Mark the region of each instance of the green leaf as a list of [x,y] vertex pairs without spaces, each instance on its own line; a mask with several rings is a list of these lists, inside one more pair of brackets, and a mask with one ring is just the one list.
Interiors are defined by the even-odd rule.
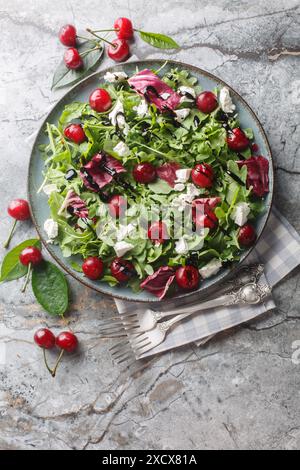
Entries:
[[72,261],[71,260],[70,265],[72,268],[73,269],[77,272],[83,273],[81,265],[78,263],[74,261]]
[[169,194],[172,190],[172,189],[166,181],[159,179],[156,182],[152,183],[151,182],[148,186],[150,190],[157,194]]
[[[82,58],[83,62],[83,67],[78,70],[74,70],[68,69],[63,60],[59,65],[56,70],[54,74],[51,88],[58,88],[73,84],[79,81],[89,74],[90,71],[96,67],[102,56],[104,49],[101,45],[100,48],[96,50],[92,51],[88,53]],[[86,51],[94,48],[98,43],[92,40],[91,41],[87,41],[79,45],[78,49],[81,54]]]
[[36,299],[40,304],[49,314],[63,316],[67,309],[69,301],[68,290],[68,285],[65,277],[59,269],[55,265],[45,260],[40,266],[34,268],[32,275],[32,289]]
[[140,36],[142,40],[148,43],[154,47],[161,49],[177,49],[180,47],[179,46],[171,37],[161,34],[149,32],[139,31]]
[[0,277],[0,282],[5,281],[11,281],[23,277],[27,272],[27,266],[22,265],[19,260],[19,256],[23,249],[29,246],[38,246],[40,249],[40,241],[37,239],[30,239],[23,242],[14,248],[8,253],[6,255],[3,261],[1,266]]

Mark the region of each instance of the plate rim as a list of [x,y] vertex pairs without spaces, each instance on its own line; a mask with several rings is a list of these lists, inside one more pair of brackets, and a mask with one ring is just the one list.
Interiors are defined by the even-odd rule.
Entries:
[[40,239],[49,254],[64,271],[81,284],[103,295],[116,299],[132,302],[161,304],[176,299],[180,301],[190,298],[199,294],[199,290],[179,294],[173,297],[167,298],[160,300],[156,298],[144,299],[140,298],[132,299],[118,293],[107,292],[97,285],[89,285],[84,279],[77,276],[77,272],[67,267],[56,254],[52,252],[39,226],[34,213],[31,199],[30,182],[30,175],[33,162],[33,156],[39,136],[48,120],[49,116],[66,98],[78,88],[82,87],[85,83],[97,77],[102,77],[105,73],[115,71],[116,68],[120,68],[129,65],[138,66],[146,63],[150,65],[157,63],[162,64],[168,63],[194,71],[211,79],[226,87],[237,96],[255,121],[260,131],[270,157],[269,162],[271,168],[272,178],[272,189],[270,201],[266,206],[266,210],[264,223],[253,246],[248,249],[243,259],[232,265],[230,269],[219,282],[206,287],[201,290],[201,297],[205,298],[216,290],[219,285],[231,278],[238,269],[245,261],[257,245],[268,223],[274,200],[274,180],[275,170],[271,147],[267,136],[261,123],[256,114],[251,107],[238,92],[223,80],[211,73],[199,67],[179,61],[164,59],[143,59],[115,64],[102,70],[96,71],[76,83],[69,89],[62,96],[48,111],[46,116],[39,128],[32,144],[27,172],[27,194],[31,218]]

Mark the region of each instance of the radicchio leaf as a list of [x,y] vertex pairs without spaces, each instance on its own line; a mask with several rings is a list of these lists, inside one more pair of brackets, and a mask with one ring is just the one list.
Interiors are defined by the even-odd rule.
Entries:
[[237,161],[237,164],[241,167],[245,165],[247,166],[247,178],[246,183],[248,189],[251,185],[253,194],[259,197],[263,197],[267,193],[269,192],[269,161],[265,157],[261,156],[253,156],[247,160]]
[[110,174],[105,168],[115,171],[116,174],[121,173],[126,171],[125,169],[119,161],[109,155],[103,153],[99,153],[94,155],[91,160],[87,164],[83,166],[80,172],[80,176],[83,181],[85,186],[92,191],[97,192],[113,180],[113,174]]
[[180,167],[179,163],[173,162],[169,162],[171,163],[165,163],[159,167],[157,169],[157,174],[159,178],[164,180],[173,188],[175,185],[175,180],[177,179],[176,172]]
[[62,214],[65,209],[70,213],[75,216],[79,218],[87,218],[88,216],[88,209],[85,202],[73,191],[71,189],[67,194],[65,199],[59,211],[58,212],[59,215]]
[[[171,110],[173,110],[180,104],[181,96],[177,93],[170,87],[158,77],[158,76],[148,69],[145,69],[131,77],[128,81],[129,85],[140,95],[144,97],[147,101],[154,104],[161,112]],[[169,96],[161,96],[165,94]]]
[[221,202],[221,198],[219,197],[210,197],[206,198],[198,198],[194,200],[193,199],[192,206],[200,205],[207,206],[212,209],[218,204]]
[[167,293],[169,288],[173,282],[175,278],[175,272],[173,268],[166,266],[164,266],[159,268],[156,272],[146,278],[140,285],[140,287],[148,291],[156,296],[160,300],[164,298]]

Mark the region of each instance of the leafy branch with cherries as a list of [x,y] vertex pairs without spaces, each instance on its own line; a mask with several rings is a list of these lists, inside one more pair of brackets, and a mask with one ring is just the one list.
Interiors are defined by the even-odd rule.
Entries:
[[[24,293],[31,278],[32,291],[37,301],[50,315],[63,317],[67,310],[69,305],[69,291],[66,279],[62,272],[52,263],[44,259],[41,250],[41,243],[39,239],[35,238],[24,241],[15,247],[6,254],[1,265],[0,272],[0,282],[7,282],[22,278],[26,279],[20,292]],[[35,343],[43,349],[44,360],[47,370],[54,376],[65,351],[72,352],[77,348],[78,340],[72,331],[63,331],[56,337],[48,328],[41,328],[35,333],[34,338]],[[14,199],[8,206],[8,213],[14,220],[13,226],[3,247],[8,248],[10,244],[18,222],[24,221],[30,219],[29,203],[23,199]],[[46,354],[46,349],[52,349],[55,345],[61,350],[53,369],[48,365]]]
[[[135,33],[145,42],[156,48],[163,49],[178,49],[179,45],[170,37],[163,34],[143,31],[134,28],[130,19],[121,16],[114,23],[113,29],[99,29],[93,30],[87,27],[86,31],[89,35],[89,37],[78,35],[75,26],[70,24],[64,25],[59,32],[59,39],[62,44],[68,48],[64,54],[63,60],[59,65],[54,74],[52,85],[52,89],[61,87],[73,84],[88,75],[99,63],[103,55],[105,44],[107,47],[107,54],[114,62],[122,62],[127,60],[130,55],[130,41],[132,41]],[[114,39],[108,39],[109,33],[115,33],[118,37]],[[104,33],[104,36],[100,36],[99,33]]]

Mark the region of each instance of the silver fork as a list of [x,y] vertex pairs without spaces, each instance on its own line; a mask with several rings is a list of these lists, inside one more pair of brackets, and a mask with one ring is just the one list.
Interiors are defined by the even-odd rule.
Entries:
[[[154,328],[161,319],[178,314],[178,306],[176,309],[164,311],[155,311],[151,309],[141,310],[143,309],[137,309],[132,312],[123,313],[113,317],[106,321],[101,323],[100,330],[101,335],[108,338],[127,336],[127,335],[149,331]],[[223,284],[219,289],[219,293],[228,291],[234,288],[241,287],[248,282],[256,282],[262,273],[263,271],[263,265],[259,264],[248,266],[240,268],[237,275],[234,280]],[[203,302],[180,309],[181,314],[187,313],[192,314],[207,309],[217,307],[224,304],[224,296],[218,296],[217,298]]]
[[[149,331],[131,335],[128,336],[127,340],[122,341],[110,349],[113,357],[114,361],[120,364],[131,357],[133,352],[136,359],[140,358],[145,353],[156,347],[164,341],[168,331],[177,323],[191,315],[191,312],[190,312],[177,315],[169,320],[157,324],[155,328]],[[267,284],[260,284],[253,282],[247,284],[240,288],[218,298],[218,306],[228,306],[238,304],[257,304],[269,296],[271,292],[271,287]],[[211,304],[216,301],[211,300]]]

